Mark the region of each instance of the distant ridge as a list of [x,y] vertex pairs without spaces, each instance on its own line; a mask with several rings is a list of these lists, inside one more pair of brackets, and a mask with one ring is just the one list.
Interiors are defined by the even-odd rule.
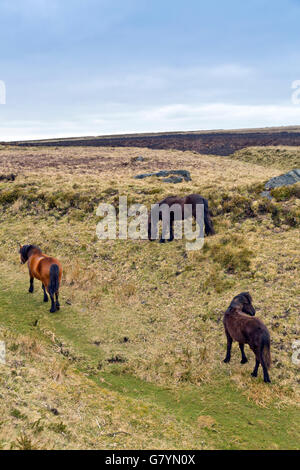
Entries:
[[278,145],[293,146],[300,146],[300,126],[289,126],[287,127],[275,127],[251,129],[219,130],[206,131],[168,132],[114,135],[60,138],[9,142],[1,142],[6,145],[29,146],[80,146],[109,147],[145,147],[155,149],[166,149],[189,150],[204,154],[212,154],[225,156],[229,155],[242,148],[256,146],[274,146]]

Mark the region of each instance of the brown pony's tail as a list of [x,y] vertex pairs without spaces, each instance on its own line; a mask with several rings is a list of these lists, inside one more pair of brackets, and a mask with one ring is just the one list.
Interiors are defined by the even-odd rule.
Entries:
[[48,286],[48,290],[50,295],[53,295],[58,292],[59,288],[59,268],[57,264],[52,264],[50,268],[50,281]]
[[268,370],[271,366],[271,362],[270,345],[270,340],[269,335],[268,335],[264,333],[262,340],[261,349],[263,358],[267,368]]

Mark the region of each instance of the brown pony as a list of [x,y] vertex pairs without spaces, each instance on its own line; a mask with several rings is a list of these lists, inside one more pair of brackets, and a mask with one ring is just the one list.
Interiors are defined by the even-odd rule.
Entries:
[[231,348],[233,340],[239,342],[240,349],[242,354],[242,364],[248,361],[244,351],[244,345],[248,344],[256,356],[256,363],[253,371],[251,375],[256,378],[260,363],[262,365],[264,378],[264,382],[270,382],[268,371],[271,365],[270,348],[270,335],[268,329],[260,319],[254,318],[255,310],[252,304],[252,298],[248,292],[243,292],[235,297],[226,311],[223,318],[223,322],[227,339],[227,353],[224,362],[229,362],[231,357]]
[[[192,217],[196,218],[196,207],[199,203],[204,205],[204,213],[205,235],[214,235],[215,233],[209,211],[208,204],[208,200],[201,196],[197,194],[193,194],[185,197],[173,196],[169,196],[156,204],[160,207],[165,204],[171,208],[175,204],[181,206],[181,221],[185,218],[187,214],[185,213],[184,208],[185,204],[191,205],[192,209]],[[170,238],[167,240],[170,242],[174,240],[174,220],[176,220],[174,216],[174,212],[170,212]],[[148,218],[148,239],[152,241],[156,238],[152,238],[153,233],[151,233],[151,211]],[[165,241],[164,235],[163,233],[159,243],[164,243]],[[159,220],[162,220],[162,213],[160,210],[159,215]]]
[[[43,254],[40,248],[34,245],[20,245],[20,249],[19,251],[22,265],[28,261],[30,281],[29,291],[31,294],[34,290],[33,282],[35,278],[41,281],[44,294],[44,302],[48,302],[48,296],[45,290],[49,293],[51,300],[51,307],[50,312],[53,313],[61,307],[58,300],[59,292],[59,287],[62,275],[62,267],[60,262],[55,258]],[[55,296],[55,302],[54,299],[54,294]]]

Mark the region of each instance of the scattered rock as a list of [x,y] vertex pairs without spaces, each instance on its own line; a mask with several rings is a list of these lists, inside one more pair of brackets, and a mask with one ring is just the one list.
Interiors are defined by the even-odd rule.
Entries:
[[294,169],[289,172],[279,176],[271,178],[265,185],[265,189],[268,190],[278,187],[282,186],[286,186],[294,184],[300,181],[300,169]]
[[283,186],[286,186],[294,184],[300,181],[300,169],[294,169],[296,170],[291,170],[291,171],[280,176],[271,178],[265,185],[265,191],[261,192],[260,195],[269,199],[270,200],[274,199],[273,198],[270,193],[271,189]]
[[94,345],[98,346],[102,343],[101,342],[97,340],[93,342]]
[[178,176],[170,176],[170,177],[162,179],[163,182],[167,183],[171,183],[175,184],[180,183],[183,181],[183,178]]
[[59,413],[57,409],[55,408],[50,408],[50,410],[55,416],[59,415]]
[[67,299],[69,300],[66,300],[66,304],[68,305],[72,305],[71,300]]
[[142,156],[136,156],[138,157],[133,157],[131,160],[131,162],[144,162],[145,160],[146,159]]
[[263,197],[269,198],[267,199],[271,200],[274,198],[270,195],[270,192],[268,191],[264,191],[259,194]]
[[135,175],[134,178],[139,179],[143,179],[149,177],[155,176],[159,178],[165,178],[161,180],[164,182],[171,183],[179,183],[183,181],[183,180],[187,182],[191,181],[191,179],[190,172],[186,170],[171,170],[167,171],[165,170],[161,170],[163,171]]

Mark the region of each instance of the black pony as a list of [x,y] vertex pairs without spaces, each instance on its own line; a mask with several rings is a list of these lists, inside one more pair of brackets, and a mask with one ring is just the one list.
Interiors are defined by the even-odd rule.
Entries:
[[[205,235],[214,235],[215,233],[209,211],[208,204],[208,200],[201,196],[197,194],[193,194],[185,197],[173,196],[169,196],[156,204],[159,206],[166,205],[171,208],[174,204],[179,205],[181,209],[180,220],[182,220],[188,216],[184,208],[185,205],[190,205],[192,209],[192,217],[196,218],[196,209],[197,205],[203,204],[204,208],[204,215]],[[173,241],[174,237],[174,220],[176,220],[175,216],[173,211],[170,211],[170,237],[167,241]],[[151,242],[156,238],[152,238],[151,230],[152,226],[151,219],[151,212],[148,218],[148,238]],[[160,240],[161,244],[165,242],[164,233]],[[163,212],[159,211],[159,220],[162,220],[162,213]]]
[[241,363],[245,364],[248,360],[244,352],[244,345],[248,344],[255,355],[256,361],[254,369],[251,375],[256,378],[259,366],[260,364],[263,370],[264,382],[269,383],[270,379],[268,371],[271,365],[270,342],[270,334],[267,328],[259,318],[254,317],[255,310],[252,304],[252,298],[248,292],[243,292],[234,298],[225,313],[223,319],[224,328],[227,339],[227,350],[224,362],[226,363],[230,362],[232,342],[236,340],[239,344],[242,356]]

